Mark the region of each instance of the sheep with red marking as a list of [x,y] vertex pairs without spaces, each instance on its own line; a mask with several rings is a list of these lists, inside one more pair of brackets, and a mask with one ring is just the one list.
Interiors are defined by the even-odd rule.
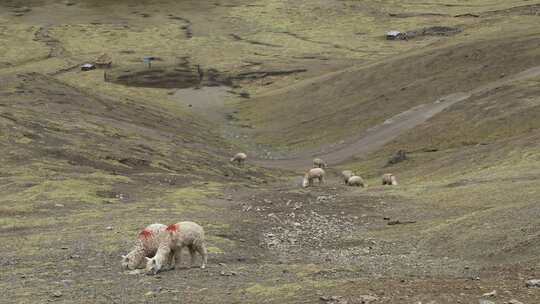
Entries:
[[156,274],[164,268],[164,265],[170,265],[171,269],[180,264],[181,258],[181,253],[183,248],[188,247],[191,258],[191,264],[193,264],[195,259],[195,254],[198,253],[202,258],[201,268],[204,269],[206,267],[207,259],[207,252],[204,235],[204,228],[193,222],[186,221],[170,225],[166,228],[166,233],[160,234],[158,250],[153,258],[146,258],[146,274]]
[[167,226],[159,223],[155,223],[148,226],[141,231],[138,236],[137,241],[135,245],[131,251],[126,255],[122,255],[122,259],[121,264],[123,269],[128,269],[132,270],[137,268],[141,268],[145,265],[143,264],[145,257],[150,257],[154,256],[158,249],[158,236],[166,230]]

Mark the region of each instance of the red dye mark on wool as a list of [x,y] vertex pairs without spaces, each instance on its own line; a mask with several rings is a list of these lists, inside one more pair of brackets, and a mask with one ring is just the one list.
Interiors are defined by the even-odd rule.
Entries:
[[172,224],[170,225],[166,228],[166,232],[167,231],[172,233],[180,231],[179,230],[179,228],[177,224]]
[[153,236],[153,232],[152,231],[148,229],[145,229],[140,232],[138,237],[140,238],[138,239],[147,239],[152,237]]

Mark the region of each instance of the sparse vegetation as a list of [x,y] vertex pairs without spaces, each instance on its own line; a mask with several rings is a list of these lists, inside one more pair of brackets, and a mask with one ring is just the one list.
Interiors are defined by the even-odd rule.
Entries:
[[[538,292],[525,286],[525,279],[539,278],[540,223],[539,216],[540,138],[539,1],[524,0],[340,1],[228,0],[206,1],[103,1],[8,0],[0,2],[0,193],[0,257],[2,301],[9,303],[32,303],[38,301],[109,303],[143,302],[148,303],[311,303],[347,299],[351,304],[367,294],[378,299],[373,303],[476,303],[481,295],[497,289],[496,303],[518,299],[524,303],[540,302]],[[154,222],[168,224],[193,220],[205,228],[209,254],[207,270],[180,268],[151,278],[120,271],[120,254],[127,252],[140,229]],[[314,154],[328,162],[324,186],[301,189],[301,175],[311,167]],[[413,110],[430,117],[406,129],[382,128],[396,136],[368,138],[377,127],[396,124],[400,116]],[[112,68],[81,71],[80,64],[93,63],[102,52],[112,55]],[[347,168],[370,185],[366,188],[347,187],[339,173]],[[384,36],[389,29],[419,34],[414,39],[389,41]],[[399,185],[383,188],[380,177],[390,171],[398,177]],[[239,150],[250,156],[245,166],[235,166],[228,161]],[[457,101],[432,115],[425,109],[453,98]],[[364,139],[376,148],[354,147],[355,140]],[[155,57],[151,68],[142,61],[145,56]]]

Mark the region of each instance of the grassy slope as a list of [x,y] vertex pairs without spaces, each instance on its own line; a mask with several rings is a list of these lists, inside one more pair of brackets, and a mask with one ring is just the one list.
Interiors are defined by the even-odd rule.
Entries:
[[[3,40],[24,46],[17,50],[10,48],[1,61],[22,65],[4,69],[0,74],[25,74],[20,78],[3,78],[2,99],[1,133],[2,157],[0,224],[3,234],[3,283],[14,301],[30,298],[29,289],[41,296],[50,295],[50,283],[66,276],[63,269],[99,273],[88,282],[76,282],[77,290],[86,291],[88,286],[103,291],[118,281],[118,274],[110,270],[117,266],[118,254],[126,249],[142,223],[174,221],[185,216],[200,221],[208,228],[214,261],[221,250],[237,250],[234,243],[216,235],[228,230],[219,208],[201,202],[220,193],[224,174],[229,174],[228,183],[242,182],[235,169],[225,165],[230,146],[210,131],[198,120],[180,111],[166,98],[167,90],[124,87],[103,82],[100,71],[85,73],[70,72],[56,76],[60,81],[27,71],[53,72],[74,62],[90,60],[103,51],[103,44],[110,45],[116,64],[136,64],[148,51],[174,62],[177,55],[188,55],[208,65],[232,70],[250,60],[281,64],[298,64],[297,56],[317,56],[369,62],[427,45],[442,49],[428,52],[425,63],[421,55],[408,55],[373,69],[334,76],[311,95],[302,90],[264,99],[276,104],[254,102],[259,112],[248,109],[242,114],[256,125],[274,131],[278,128],[259,113],[279,118],[287,133],[271,137],[262,132],[257,141],[279,145],[301,139],[296,145],[304,146],[306,140],[333,141],[349,134],[341,129],[340,120],[351,119],[359,130],[415,104],[431,101],[444,93],[473,86],[525,67],[538,56],[536,36],[526,36],[536,27],[537,17],[516,15],[467,20],[445,17],[387,18],[386,12],[431,12],[455,14],[508,8],[509,2],[477,0],[465,6],[444,6],[442,1],[403,3],[399,1],[347,1],[338,9],[321,1],[314,10],[312,2],[260,1],[251,6],[226,7],[215,24],[223,24],[214,36],[209,28],[196,27],[197,37],[187,42],[177,24],[166,18],[167,10],[151,11],[152,17],[144,19],[119,5],[110,9],[133,25],[127,30],[112,24],[89,24],[92,20],[109,17],[101,14],[64,14],[50,31],[73,58],[52,58],[41,61],[49,49],[32,40],[37,27],[17,25],[32,20],[0,16]],[[538,250],[538,211],[535,205],[539,158],[536,116],[537,82],[530,81],[459,104],[361,162],[350,164],[375,184],[383,170],[396,171],[403,185],[382,195],[395,194],[440,216],[400,229],[403,233],[382,232],[388,239],[422,231],[426,245],[452,255],[485,256],[484,248],[511,262],[532,257]],[[449,49],[439,38],[389,44],[379,36],[388,28],[410,29],[442,23],[446,25],[466,24],[466,35],[460,35],[447,40],[458,47]],[[304,299],[326,284],[343,284],[329,280],[274,286],[273,278],[266,278],[268,286],[255,284],[246,290],[255,302],[261,299]],[[312,110],[311,103],[331,99],[332,94],[344,95],[337,103],[346,115],[328,120],[317,111],[292,116],[290,103]],[[421,152],[423,147],[440,149],[437,153],[412,153],[411,160],[392,168],[382,169],[389,155],[399,148]],[[320,138],[311,137],[315,129],[294,133],[297,119],[315,119],[304,124],[314,127],[321,123],[329,130]],[[288,47],[266,47],[230,40],[229,31],[240,31],[242,37]],[[269,87],[247,87],[254,92],[266,92],[294,82],[301,83],[301,78],[285,77]],[[124,278],[122,285],[139,286],[141,280],[148,291],[155,281]],[[492,34],[505,35],[512,31],[521,33],[506,44],[493,39]],[[490,63],[485,78],[473,78],[485,62]],[[291,31],[317,43],[297,39],[278,31]],[[263,178],[263,174],[250,167],[245,177]],[[157,47],[150,42],[156,35],[168,43]],[[376,106],[386,96],[396,107]],[[69,253],[84,254],[85,262],[67,257]],[[372,89],[357,81],[358,77],[378,86]],[[135,163],[121,164],[122,158],[131,158]],[[150,165],[137,164],[137,159],[150,161]],[[139,301],[143,288],[132,295]],[[19,282],[24,275],[36,278]],[[408,88],[401,92],[394,82]],[[113,233],[103,228],[108,225],[114,226]],[[474,116],[484,109],[489,115]],[[531,1],[513,1],[513,6]],[[402,58],[413,58],[402,66]],[[464,77],[456,77],[461,72],[471,73]],[[470,44],[473,39],[488,40]],[[174,14],[185,12],[175,7]],[[375,186],[375,195],[383,193]],[[462,127],[454,128],[456,119]],[[501,127],[500,120],[510,122]],[[133,49],[135,54],[122,53]],[[94,44],[87,36],[100,42]],[[25,233],[38,230],[39,234]]]
[[[258,143],[302,147],[324,143],[331,143],[348,136],[358,136],[364,130],[408,109],[420,104],[432,102],[438,98],[455,92],[466,91],[498,79],[503,74],[509,75],[524,70],[537,64],[536,59],[540,54],[537,47],[540,41],[538,35],[531,34],[522,36],[476,42],[460,43],[452,46],[418,53],[389,60],[363,68],[352,69],[332,76],[322,81],[309,82],[293,89],[255,99],[243,104],[241,116],[246,118],[251,124],[262,128],[256,139]],[[278,124],[274,117],[280,117]]]
[[[435,252],[467,257],[490,258],[500,261],[530,260],[537,249],[538,231],[534,228],[539,226],[537,204],[540,169],[540,126],[536,118],[540,113],[540,103],[538,87],[539,79],[531,79],[496,89],[453,106],[363,160],[347,165],[370,179],[372,184],[378,185],[380,173],[391,171],[398,175],[402,181],[402,186],[390,193],[411,199],[424,209],[445,214],[437,218],[425,221],[419,228],[425,235],[426,246],[433,247]],[[409,160],[392,166],[386,166],[391,154],[400,149],[410,151]]]

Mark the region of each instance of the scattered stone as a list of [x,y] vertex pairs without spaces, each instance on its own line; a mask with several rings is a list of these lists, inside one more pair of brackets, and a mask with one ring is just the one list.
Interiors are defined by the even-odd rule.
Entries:
[[144,294],[144,295],[148,297],[153,296],[154,296],[154,292],[150,291]]
[[485,293],[481,296],[486,297],[495,297],[497,295],[497,291],[495,290],[492,291],[487,293]]
[[358,301],[359,299],[361,304],[366,304],[379,300],[379,298],[375,296],[369,295],[362,295],[358,297]]
[[526,282],[526,286],[529,288],[538,287],[540,287],[540,279],[531,279],[533,280],[529,280]]
[[53,206],[58,207],[64,207],[64,205],[62,204],[58,204],[58,203]]
[[52,295],[57,298],[61,297],[64,295],[59,291],[54,291]]
[[508,303],[509,304],[525,304],[515,299],[511,299]]
[[113,227],[112,226],[108,226],[104,229],[109,230],[113,230]]
[[144,273],[144,270],[142,269],[134,269],[136,270],[132,270],[127,273],[130,275],[138,275]]
[[480,299],[479,302],[479,304],[496,304],[493,302],[488,300],[482,299]]

